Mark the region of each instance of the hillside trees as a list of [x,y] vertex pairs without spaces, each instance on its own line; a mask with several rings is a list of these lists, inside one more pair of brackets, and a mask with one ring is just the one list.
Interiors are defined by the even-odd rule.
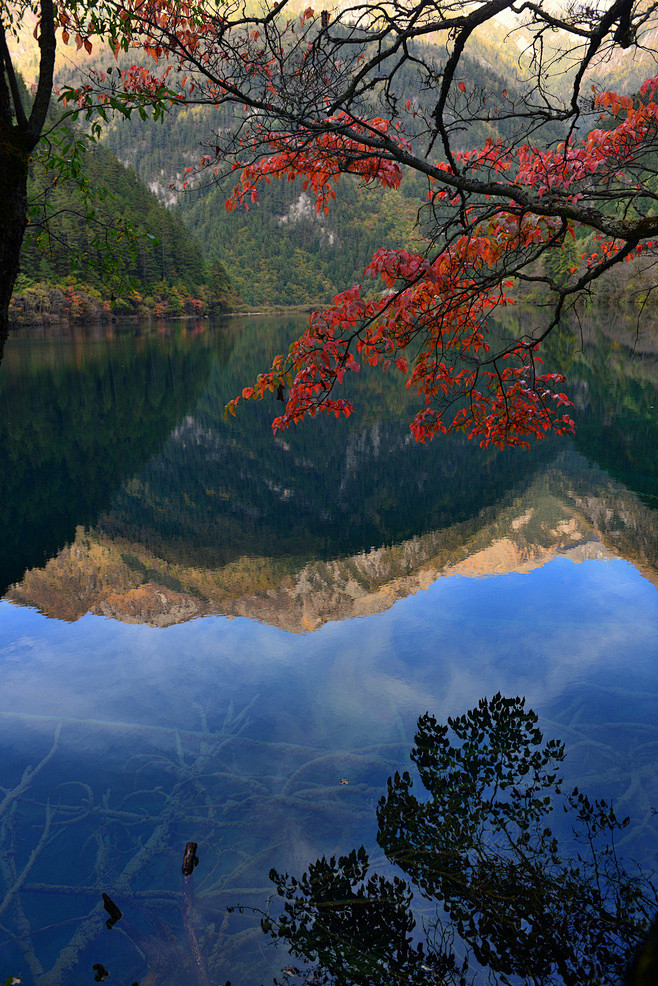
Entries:
[[[98,122],[87,132],[71,121],[72,109],[63,108],[55,98],[53,75],[57,43],[66,40],[66,7],[55,8],[35,2],[18,2],[0,7],[0,90],[3,112],[0,128],[0,145],[7,158],[4,180],[0,175],[2,221],[0,225],[0,255],[3,259],[0,280],[0,358],[8,326],[7,309],[15,282],[19,257],[23,291],[11,309],[11,319],[99,317],[108,314],[110,303],[96,298],[101,287],[106,298],[128,285],[158,295],[149,310],[176,314],[201,310],[205,304],[216,313],[223,311],[229,284],[219,267],[210,285],[205,286],[206,272],[199,248],[176,215],[162,205],[133,172],[125,168],[106,150],[92,142],[99,136]],[[40,54],[37,85],[30,94],[14,64],[35,42]],[[105,5],[77,3],[78,14],[117,15]],[[124,298],[114,303],[120,312],[141,308],[140,296],[134,290],[128,303]],[[84,278],[83,305],[79,313],[73,286],[77,274]],[[94,43],[109,36],[104,20],[96,23]],[[90,39],[77,38],[84,58],[95,50]],[[52,36],[49,27],[53,15],[56,19]]]
[[[94,37],[102,36],[114,50],[145,54],[150,64],[92,73],[86,84],[68,93],[82,111],[158,112],[173,102],[216,105],[222,120],[197,168],[212,179],[235,174],[229,207],[245,209],[257,201],[259,186],[272,180],[301,178],[319,210],[328,210],[338,181],[348,175],[366,184],[397,188],[409,171],[424,177],[428,200],[421,217],[429,240],[424,252],[402,245],[375,252],[361,283],[337,295],[329,309],[315,313],[305,334],[235,401],[274,392],[286,402],[275,429],[321,411],[349,415],[352,405],[334,392],[347,373],[357,371],[364,362],[401,371],[421,400],[410,429],[418,441],[458,428],[485,444],[525,444],[549,430],[564,432],[573,427],[560,377],[542,370],[537,346],[606,270],[652,248],[658,225],[655,214],[656,79],[647,80],[636,98],[591,90],[588,73],[616,51],[633,53],[651,27],[656,4],[617,0],[601,11],[579,4],[557,12],[540,3],[490,0],[474,4],[456,0],[443,4],[397,0],[383,6],[370,1],[342,4],[339,10],[292,14],[293,0],[259,6],[232,0],[220,7],[210,0],[174,4],[171,0],[107,0],[101,5],[63,4],[57,12],[61,40],[90,48]],[[521,51],[519,77],[506,88],[475,84],[467,62],[482,31],[498,28],[503,13]],[[514,290],[525,282],[543,290],[547,309],[516,339],[490,333],[491,315],[514,302]],[[581,230],[591,233],[595,246],[569,270],[541,263],[546,254],[563,251]]]
[[[91,190],[86,198],[76,182],[63,178],[37,161],[31,166],[28,184],[31,220],[23,246],[20,272],[30,277],[59,281],[78,274],[90,285],[100,288],[112,273],[117,283],[130,276],[141,290],[162,281],[179,282],[191,291],[198,290],[204,279],[203,261],[199,248],[175,214],[162,205],[132,170],[126,168],[108,151],[99,145],[91,145],[84,151],[84,183]],[[112,250],[115,267],[117,248],[121,249],[119,270],[113,269],[108,255]],[[88,212],[89,198],[93,195],[93,221],[80,221]]]
[[[90,136],[99,135],[96,127],[91,135],[68,125],[71,113],[56,112],[53,98],[56,51],[59,40],[66,40],[66,6],[53,4],[51,0],[18,0],[0,5],[0,359],[8,330],[10,301],[19,270],[21,251],[27,226],[46,231],[51,243],[57,243],[60,254],[68,254],[68,259],[54,258],[55,267],[87,267],[120,283],[125,277],[128,244],[135,247],[131,217],[111,213],[102,206],[108,192],[97,182],[98,158],[87,174],[83,163]],[[15,57],[18,48],[28,37],[38,48],[37,80],[30,94],[16,68]],[[79,16],[89,16],[97,25],[91,32],[104,35],[103,18],[109,13],[106,5],[83,1],[74,4]],[[79,47],[91,53],[90,38],[79,39]]]

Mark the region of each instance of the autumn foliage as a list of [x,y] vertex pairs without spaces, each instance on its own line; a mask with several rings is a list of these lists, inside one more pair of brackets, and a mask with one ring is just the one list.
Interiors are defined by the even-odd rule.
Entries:
[[[491,313],[513,303],[514,280],[495,276],[509,257],[517,258],[522,251],[561,243],[566,235],[575,238],[575,224],[553,216],[519,212],[513,201],[494,210],[475,204],[466,210],[468,231],[431,258],[402,249],[377,251],[364,272],[363,281],[336,296],[330,308],[312,313],[308,329],[286,355],[276,355],[271,369],[226,406],[232,415],[241,399],[261,398],[270,391],[286,397],[285,411],[272,422],[275,432],[318,412],[349,416],[354,405],[334,393],[348,372],[358,372],[363,364],[398,370],[423,402],[409,427],[417,442],[460,429],[483,445],[529,445],[529,439],[572,432],[575,425],[567,410],[573,404],[562,390],[563,376],[543,372],[538,343],[518,342],[492,354],[488,328]],[[583,199],[582,185],[588,181],[613,182],[657,128],[658,106],[653,100],[658,76],[643,83],[640,101],[608,91],[597,94],[594,105],[624,119],[614,129],[591,131],[585,139],[568,141],[545,151],[526,144],[510,152],[501,141],[487,140],[482,149],[455,154],[455,162],[490,176],[510,172],[512,185],[535,189],[540,199],[560,191],[567,205]],[[293,135],[272,134],[267,138],[273,154],[244,167],[226,208],[256,201],[259,181],[304,176],[304,188],[315,192],[317,210],[327,211],[334,184],[343,173],[357,174],[367,180],[396,187],[404,175],[398,165],[373,154],[351,134],[388,132],[391,124],[378,118],[370,121],[351,121],[349,138],[333,132],[297,152]],[[599,236],[598,249],[583,259],[587,271],[622,253],[628,258],[654,246],[650,240],[629,249],[624,240]],[[455,189],[431,179],[428,199],[458,205]],[[437,167],[448,177],[455,170],[444,162]],[[394,129],[394,138],[402,148],[409,143]]]
[[[645,81],[636,97],[585,86],[587,74],[607,53],[639,47],[653,13],[631,0],[614,0],[599,11],[579,4],[550,10],[541,3],[514,8],[512,0],[447,0],[446,5],[358,2],[318,16],[311,7],[291,16],[292,0],[256,7],[234,0],[218,5],[207,0],[105,0],[51,4],[27,0],[22,5],[52,10],[59,41],[89,53],[99,37],[115,54],[142,52],[147,64],[90,73],[87,82],[62,94],[76,113],[162,113],[177,102],[229,107],[235,126],[217,129],[199,163],[188,168],[182,186],[199,179],[233,179],[227,209],[254,207],[262,182],[301,179],[303,190],[314,195],[318,212],[328,213],[338,180],[346,178],[394,189],[412,172],[427,180],[426,250],[379,249],[366,266],[361,281],[335,296],[330,307],[313,313],[305,333],[226,408],[233,415],[239,402],[273,393],[286,404],[272,425],[276,432],[319,412],[349,416],[353,405],[338,393],[345,376],[366,365],[401,373],[420,406],[409,427],[417,442],[459,429],[484,445],[527,445],[550,432],[564,434],[574,429],[561,375],[544,371],[539,346],[606,270],[654,248],[658,219],[646,206],[657,198],[658,76]],[[464,56],[479,30],[493,24],[506,7],[526,31],[530,67],[525,87],[488,91],[470,80]],[[504,312],[527,282],[545,293],[549,317],[519,338],[504,338]],[[544,260],[589,235],[588,251],[556,280]],[[464,143],[474,121],[493,134],[474,148]],[[552,91],[561,57],[565,62],[566,95]],[[548,56],[544,40],[557,34],[561,55]]]
[[[242,399],[263,397],[267,391],[289,391],[284,413],[272,422],[275,432],[321,411],[348,416],[354,408],[348,400],[332,394],[347,372],[358,372],[364,362],[387,372],[392,366],[407,377],[407,387],[418,392],[425,402],[409,426],[415,440],[423,442],[437,434],[461,429],[484,445],[527,444],[530,437],[539,438],[550,429],[560,433],[573,430],[573,421],[562,407],[572,403],[555,388],[564,381],[560,375],[537,372],[542,364],[534,349],[521,346],[509,350],[490,370],[480,360],[491,352],[485,320],[494,308],[514,302],[498,289],[487,292],[480,290],[475,277],[492,240],[458,242],[433,262],[404,250],[379,250],[364,273],[367,278],[380,279],[385,289],[374,297],[364,297],[359,284],[336,296],[331,307],[312,314],[308,330],[294,343],[288,356],[276,356],[271,370],[259,376],[256,386],[243,389]],[[419,337],[423,338],[410,367],[406,353]],[[240,396],[229,403],[228,409],[232,414]],[[401,280],[408,286],[395,288]],[[453,409],[446,416],[445,405]]]
[[[286,355],[275,356],[271,369],[227,405],[227,413],[235,414],[237,403],[275,391],[286,407],[273,423],[274,432],[321,412],[348,416],[353,404],[336,393],[347,372],[358,372],[364,364],[403,373],[409,390],[418,394],[422,405],[410,423],[411,434],[421,442],[459,429],[485,446],[528,445],[530,440],[574,431],[562,375],[544,372],[537,338],[525,338],[492,348],[490,329],[492,315],[514,303],[515,275],[523,277],[545,250],[559,249],[584,226],[577,205],[589,199],[593,183],[614,202],[616,188],[632,183],[642,153],[651,148],[658,130],[657,77],[643,82],[638,100],[609,91],[595,93],[593,108],[622,122],[609,129],[593,129],[583,138],[570,138],[544,150],[528,143],[508,148],[501,139],[489,139],[478,150],[454,152],[448,161],[433,162],[435,173],[428,176],[428,200],[434,206],[441,202],[460,212],[460,234],[428,256],[401,249],[378,250],[365,270],[362,282],[337,295],[329,308],[312,313],[308,329]],[[332,125],[316,139],[308,132],[301,150],[298,132],[266,134],[267,155],[244,166],[227,208],[256,200],[259,181],[304,176],[303,188],[315,192],[317,210],[327,211],[334,184],[345,173],[395,187],[402,179],[408,141],[397,126],[380,118],[366,120],[344,115],[325,121]],[[571,283],[558,299],[558,312],[568,294],[587,287],[608,266],[654,248],[653,240],[638,237],[638,223],[629,223],[635,236],[606,236],[606,228],[595,230],[596,247],[571,268]],[[465,170],[482,197],[467,202],[463,196]],[[386,135],[385,151],[400,148],[396,161],[383,155],[376,140],[380,133]],[[540,207],[536,212],[523,206],[529,189]],[[523,196],[504,201],[505,194],[519,190]],[[637,195],[648,190],[637,182]],[[468,93],[463,80],[457,90]]]

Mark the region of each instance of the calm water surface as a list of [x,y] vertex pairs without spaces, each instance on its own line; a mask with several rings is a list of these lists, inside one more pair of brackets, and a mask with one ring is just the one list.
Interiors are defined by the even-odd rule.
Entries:
[[[13,338],[0,371],[3,529],[0,616],[1,863],[0,972],[40,986],[94,981],[93,964],[102,962],[114,983],[269,983],[291,960],[268,942],[250,908],[264,908],[272,891],[269,870],[301,873],[314,859],[365,844],[379,863],[375,809],[390,774],[408,767],[417,718],[428,709],[441,721],[496,693],[525,696],[546,734],[566,740],[565,775],[597,797],[612,797],[631,821],[620,848],[655,866],[658,794],[658,469],[656,462],[658,364],[651,351],[633,356],[615,330],[584,346],[566,332],[557,355],[568,367],[580,425],[576,439],[544,442],[530,453],[482,451],[456,439],[419,449],[408,439],[408,398],[370,375],[362,383],[362,412],[344,423],[319,421],[273,442],[268,422],[273,409],[259,404],[227,424],[222,408],[295,326],[250,319],[225,325],[82,332],[70,338]],[[199,844],[192,888],[180,878],[183,849],[190,839]],[[108,931],[100,892],[115,900],[124,918]]]

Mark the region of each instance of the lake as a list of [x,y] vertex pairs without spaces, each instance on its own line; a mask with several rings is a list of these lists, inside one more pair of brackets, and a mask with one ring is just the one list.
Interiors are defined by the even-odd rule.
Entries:
[[[655,867],[658,841],[658,339],[622,323],[562,331],[547,355],[567,371],[578,429],[574,438],[548,439],[530,450],[482,450],[458,436],[419,448],[408,435],[411,403],[406,391],[373,372],[353,386],[358,411],[349,420],[318,419],[273,439],[269,425],[277,404],[256,403],[226,422],[223,407],[302,326],[300,320],[251,317],[211,325],[206,322],[24,331],[11,337],[0,372],[3,528],[0,562],[1,766],[0,783],[0,980],[11,974],[37,986],[90,982],[253,986],[274,981],[311,982],[296,959],[260,929],[263,912],[279,913],[270,870],[300,876],[316,860],[367,847],[373,867],[390,876],[392,867],[378,840],[377,806],[394,772],[408,770],[419,715],[458,716],[494,695],[524,696],[546,737],[566,743],[565,782],[613,803],[630,822],[617,837],[618,852]],[[186,843],[197,842],[194,875],[181,877]],[[122,911],[114,927],[108,928],[102,892]],[[414,914],[430,913],[421,893]]]

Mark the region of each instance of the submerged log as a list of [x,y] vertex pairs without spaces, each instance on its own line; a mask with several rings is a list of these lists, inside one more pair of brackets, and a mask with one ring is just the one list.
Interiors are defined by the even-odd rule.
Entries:
[[194,868],[198,862],[198,858],[196,854],[198,843],[189,841],[186,845],[182,866],[182,872],[185,877],[191,876]]
[[104,908],[109,915],[109,917],[106,922],[107,929],[111,929],[123,916],[121,911],[119,908],[105,892],[103,892],[102,896]]

